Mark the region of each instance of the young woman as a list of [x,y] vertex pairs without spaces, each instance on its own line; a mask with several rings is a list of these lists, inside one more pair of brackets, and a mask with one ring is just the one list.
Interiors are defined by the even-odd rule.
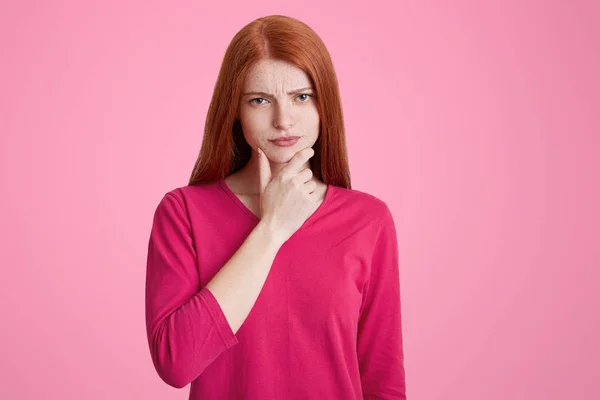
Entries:
[[402,338],[398,251],[394,220],[385,202],[369,194],[351,189],[338,84],[330,56],[319,36],[305,24],[293,18],[277,15],[256,19],[235,35],[225,54],[208,112],[202,146],[188,185],[166,193],[156,208],[149,242],[146,283],[146,317],[149,346],[154,365],[162,380],[179,389],[191,383],[190,399],[214,400],[235,399],[406,399]]

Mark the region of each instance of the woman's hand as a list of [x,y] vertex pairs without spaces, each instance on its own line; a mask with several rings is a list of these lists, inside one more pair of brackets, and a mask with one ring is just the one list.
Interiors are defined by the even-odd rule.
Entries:
[[275,176],[271,176],[270,164],[264,152],[259,147],[258,152],[259,164],[260,199],[261,221],[267,223],[276,235],[285,243],[302,225],[316,209],[318,201],[318,195],[315,191],[317,187],[317,183],[311,179],[313,174],[310,168],[303,168],[304,164],[314,155],[315,151],[311,148],[306,148],[297,152],[285,167]]

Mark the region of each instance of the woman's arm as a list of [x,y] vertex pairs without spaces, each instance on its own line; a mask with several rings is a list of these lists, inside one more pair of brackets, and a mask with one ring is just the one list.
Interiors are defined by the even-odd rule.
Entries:
[[406,400],[406,393],[403,345],[401,325],[401,311],[398,254],[398,246],[394,222],[389,209],[386,205],[373,251],[370,278],[364,289],[358,331],[358,344],[357,348],[364,399]]
[[275,257],[282,244],[272,234],[269,226],[259,223],[237,251],[205,287],[200,289],[195,249],[191,233],[191,227],[184,207],[175,194],[169,193],[162,199],[155,212],[148,250],[146,281],[146,323],[148,339],[152,360],[159,375],[167,384],[181,389],[195,379],[224,351],[238,343],[235,334],[246,318],[259,295]]

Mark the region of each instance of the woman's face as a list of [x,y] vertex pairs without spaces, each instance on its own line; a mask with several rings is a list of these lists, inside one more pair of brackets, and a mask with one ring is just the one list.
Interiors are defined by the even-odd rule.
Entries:
[[[319,136],[319,115],[312,85],[308,75],[295,66],[284,61],[268,59],[263,59],[254,65],[247,75],[241,96],[238,114],[246,141],[255,150],[259,147],[264,151],[271,163],[286,163],[300,150],[313,146]],[[285,147],[279,146],[271,141],[283,136],[298,136],[299,138],[295,144]]]

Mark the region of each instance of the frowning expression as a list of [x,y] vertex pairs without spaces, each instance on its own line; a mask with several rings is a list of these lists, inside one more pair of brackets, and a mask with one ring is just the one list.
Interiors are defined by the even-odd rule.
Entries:
[[[304,148],[313,146],[319,136],[319,115],[312,82],[306,73],[294,65],[284,61],[269,59],[262,59],[253,66],[247,75],[243,88],[237,115],[241,123],[245,139],[252,148],[262,147],[271,162],[286,163],[295,153]],[[298,140],[285,142],[278,142],[274,139],[295,136]]]

